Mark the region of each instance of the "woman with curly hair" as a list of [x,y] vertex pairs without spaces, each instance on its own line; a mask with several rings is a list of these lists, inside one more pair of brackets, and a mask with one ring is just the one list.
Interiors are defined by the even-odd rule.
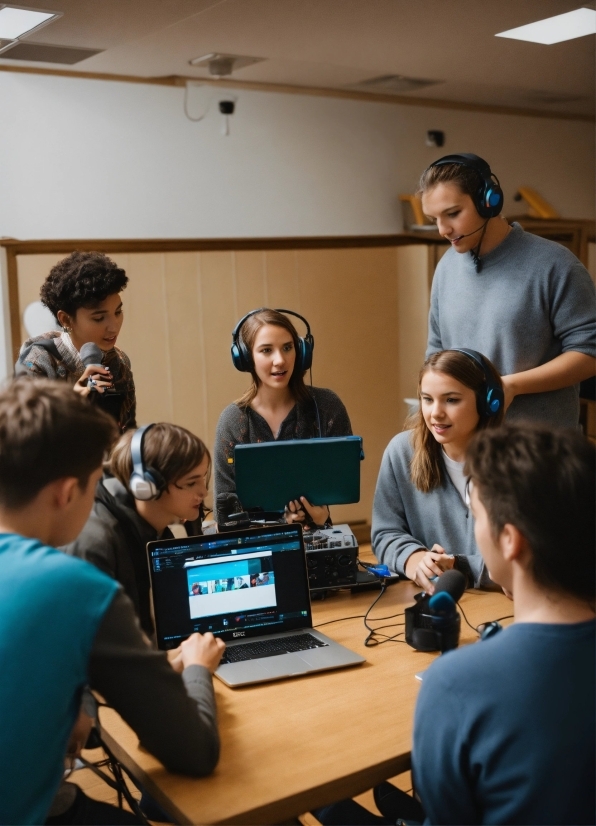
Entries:
[[[104,254],[97,252],[80,252],[76,251],[54,266],[42,286],[40,293],[42,303],[51,311],[62,328],[62,332],[52,331],[29,339],[22,345],[15,371],[17,375],[27,374],[70,382],[76,392],[97,402],[116,417],[121,431],[136,427],[136,402],[134,382],[129,358],[124,352],[115,346],[123,321],[121,293],[128,281],[126,273]],[[87,343],[95,344],[102,352],[101,366],[95,365],[85,366],[80,355],[81,347]]]

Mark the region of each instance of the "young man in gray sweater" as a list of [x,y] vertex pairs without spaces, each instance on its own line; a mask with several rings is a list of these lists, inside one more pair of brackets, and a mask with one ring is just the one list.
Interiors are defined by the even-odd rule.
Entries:
[[[424,213],[436,222],[439,233],[452,244],[438,264],[432,286],[427,353],[454,348],[472,348],[489,357],[503,378],[508,419],[526,419],[575,428],[579,419],[579,383],[595,374],[596,340],[596,302],[594,285],[587,270],[569,250],[554,242],[524,231],[518,223],[508,224],[499,213],[504,199],[495,192],[494,176],[486,162],[474,155],[453,155],[437,161],[422,174],[420,189]],[[495,200],[495,206],[486,205],[484,195]]]

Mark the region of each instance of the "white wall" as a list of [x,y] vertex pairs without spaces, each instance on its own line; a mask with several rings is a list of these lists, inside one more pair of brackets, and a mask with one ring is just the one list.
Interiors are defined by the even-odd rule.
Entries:
[[[183,89],[177,88],[2,72],[0,76],[0,181],[0,235],[24,239],[81,238],[290,236],[392,233],[403,229],[397,194],[414,190],[419,173],[433,159],[448,152],[474,151],[490,160],[507,192],[506,213],[521,211],[511,198],[517,185],[532,185],[566,217],[594,217],[594,129],[590,123],[424,108],[261,92],[237,92],[237,112],[231,119],[231,135],[222,137],[217,101],[231,95],[206,87],[191,94],[190,106],[199,112],[206,98],[213,97],[210,111],[201,123],[192,123],[183,116]],[[448,141],[441,151],[423,145],[427,129],[444,129]]]

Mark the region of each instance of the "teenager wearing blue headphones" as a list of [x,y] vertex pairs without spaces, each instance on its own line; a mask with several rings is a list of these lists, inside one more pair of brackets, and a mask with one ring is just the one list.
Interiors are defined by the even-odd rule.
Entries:
[[406,423],[408,429],[394,437],[384,453],[374,498],[372,525],[372,545],[377,559],[392,570],[413,580],[427,592],[434,592],[433,579],[454,566],[467,576],[469,586],[493,587],[475,541],[464,466],[466,448],[477,430],[499,425],[504,417],[504,401],[501,379],[490,361],[478,352],[466,349],[437,352],[428,358],[420,372],[418,388],[420,407]]
[[[314,341],[307,320],[293,311],[262,308],[245,315],[234,328],[231,352],[234,366],[238,371],[250,373],[253,381],[242,397],[224,409],[218,422],[214,452],[214,475],[217,522],[225,522],[230,514],[241,511],[242,507],[236,496],[234,465],[234,448],[236,444],[352,435],[351,425],[346,409],[337,395],[330,390],[305,386],[304,375],[312,364]],[[287,504],[285,516],[287,522],[304,522],[322,526],[331,522],[327,506],[313,506],[303,496]],[[306,335],[301,338],[287,315],[298,317],[306,326]]]
[[539,420],[561,426],[577,426],[579,418],[579,383],[595,374],[596,340],[595,287],[586,269],[570,251],[554,242],[524,231],[518,223],[509,224],[502,218],[503,192],[488,163],[474,154],[447,155],[425,169],[419,187],[424,213],[436,223],[439,233],[452,244],[437,266],[432,289],[427,353],[467,345],[489,356],[502,376],[508,418]]
[[177,523],[190,523],[189,534],[201,533],[202,502],[206,496],[211,464],[210,455],[203,441],[186,429],[169,423],[157,423],[126,432],[113,449],[109,464],[109,471],[97,485],[92,513],[77,540],[66,548],[67,552],[87,560],[120,582],[135,607],[143,630],[151,638],[154,630],[150,606],[150,585],[146,551],[146,543],[162,537],[168,526]]

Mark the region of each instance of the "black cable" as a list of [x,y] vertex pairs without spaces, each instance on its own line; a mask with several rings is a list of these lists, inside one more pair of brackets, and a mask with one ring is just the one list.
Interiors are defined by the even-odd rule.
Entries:
[[[474,631],[479,634],[481,633],[478,630],[479,626],[474,627],[469,621],[460,603],[458,602],[458,606],[467,625]],[[494,620],[489,620],[484,623],[480,623],[479,625],[485,625],[491,622],[499,622],[506,619],[513,618],[513,615],[508,615],[501,617]]]
[[319,628],[326,625],[341,621],[360,618],[364,618],[365,615],[354,615],[350,616],[342,617],[324,622],[313,626],[313,628]]

